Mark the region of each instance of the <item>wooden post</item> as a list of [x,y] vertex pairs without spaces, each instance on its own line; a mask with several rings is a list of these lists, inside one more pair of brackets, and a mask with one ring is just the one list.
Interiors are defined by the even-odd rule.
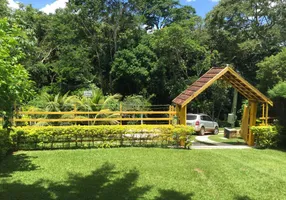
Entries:
[[257,107],[257,102],[251,101],[249,101],[250,109],[249,129],[249,133],[248,142],[247,140],[248,145],[253,146],[254,144],[254,136],[251,130],[250,129],[251,127],[256,125],[256,121]]
[[[120,102],[120,119],[122,119],[122,102]],[[122,120],[120,120],[120,125],[122,125]]]
[[181,113],[180,117],[181,119],[181,123],[179,124],[184,125],[186,125],[186,118],[187,110],[187,106],[185,106],[181,108]]
[[265,117],[265,123],[267,127],[268,123],[268,118],[269,114],[268,116],[269,112],[268,114],[269,110],[269,106],[267,102],[266,104],[266,108]]
[[265,105],[263,102],[262,107],[262,125],[264,125],[268,122],[266,122],[265,109]]
[[186,117],[187,107],[185,106],[182,107],[178,105],[176,105],[176,111],[177,115],[179,118],[179,124],[182,125],[186,125]]
[[244,104],[243,117],[242,115],[241,131],[241,135],[243,139],[247,142],[248,138],[249,124],[249,106],[245,105]]
[[[76,118],[76,114],[75,113],[77,112],[77,108],[75,104],[74,106],[74,118]],[[75,125],[77,125],[77,122],[75,120]]]
[[[170,104],[169,109],[169,118],[171,119],[172,117],[172,113],[171,115],[172,110],[172,106]],[[169,126],[171,124],[171,120],[170,119],[169,122]]]

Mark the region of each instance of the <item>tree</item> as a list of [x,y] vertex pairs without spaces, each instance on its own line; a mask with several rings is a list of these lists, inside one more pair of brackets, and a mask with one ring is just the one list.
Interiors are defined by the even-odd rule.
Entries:
[[0,0],[0,18],[4,17],[8,17],[7,16],[9,12],[7,11],[9,10],[7,5],[7,3],[8,5],[7,0]]
[[260,81],[259,86],[261,90],[266,92],[280,82],[286,81],[286,48],[284,48],[281,52],[275,55],[269,56],[271,57],[266,57],[264,60],[257,64],[258,68],[257,75],[258,80]]
[[160,29],[173,23],[179,22],[180,21],[192,19],[195,14],[195,9],[190,6],[181,6],[178,0],[131,0],[128,2],[130,2],[132,9],[133,10],[140,16],[141,16],[142,21],[142,25],[147,25],[147,29]]
[[29,76],[25,68],[20,64],[21,60],[25,55],[21,45],[25,42],[26,38],[26,34],[15,24],[7,20],[7,18],[3,18],[5,19],[0,19],[0,42],[1,46],[0,53],[0,103],[0,111],[4,111],[4,115],[10,116],[11,118],[13,112],[13,108],[16,103],[19,104],[23,102],[31,93],[31,81],[29,80]]
[[266,57],[276,53],[280,51],[281,47],[285,46],[285,33],[286,29],[285,22],[285,14],[286,5],[283,0],[255,0],[251,1],[237,0],[221,0],[217,6],[207,15],[206,22],[206,26],[208,30],[210,38],[210,47],[217,50],[221,53],[221,63],[233,64],[240,72],[243,76],[247,78],[250,82],[255,83],[255,78],[257,67],[255,65]]
[[154,52],[150,50],[150,48],[140,43],[137,47],[131,50],[127,50],[127,49],[117,52],[116,57],[112,65],[111,73],[113,77],[113,85],[114,91],[118,92],[124,95],[137,94],[143,94],[147,92],[146,90],[151,80],[150,73],[156,68],[157,62],[157,57]]
[[146,37],[145,41],[155,53],[157,55],[158,59],[157,67],[152,71],[151,80],[149,86],[150,94],[156,94],[160,101],[165,103],[169,102],[194,81],[203,73],[210,68],[212,61],[216,56],[216,53],[209,50],[207,46],[203,46],[194,36],[194,32],[195,20],[187,23],[179,24],[175,23]]
[[140,29],[138,21],[132,12],[128,1],[120,0],[87,0],[83,1],[79,0],[71,0],[68,4],[68,10],[74,16],[74,20],[78,25],[78,29],[81,36],[89,45],[89,51],[93,68],[92,72],[96,77],[95,84],[102,88],[105,93],[110,93],[112,90],[112,78],[110,73],[111,69],[111,65],[114,60],[116,52],[125,49],[137,47],[140,36],[144,30]]

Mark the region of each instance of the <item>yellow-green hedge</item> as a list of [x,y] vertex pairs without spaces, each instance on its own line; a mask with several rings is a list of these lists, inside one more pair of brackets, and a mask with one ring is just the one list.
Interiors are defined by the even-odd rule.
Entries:
[[181,141],[184,141],[186,146],[188,143],[188,137],[194,132],[193,128],[188,126],[156,125],[129,125],[123,126],[117,125],[113,126],[107,125],[102,125],[100,126],[78,126],[56,127],[22,127],[15,128],[14,132],[10,133],[14,144],[18,149],[42,149],[65,148],[81,148],[104,147],[136,146],[160,146],[177,145],[182,144]]
[[255,145],[260,148],[266,148],[273,147],[277,145],[278,135],[277,127],[275,126],[253,126],[252,128],[251,126],[251,131],[252,131],[255,137]]

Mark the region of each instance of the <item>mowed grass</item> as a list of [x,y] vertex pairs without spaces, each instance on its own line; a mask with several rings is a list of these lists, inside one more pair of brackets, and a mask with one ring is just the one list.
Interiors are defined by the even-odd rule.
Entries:
[[10,156],[0,164],[0,200],[23,199],[39,199],[43,200],[54,199],[58,200],[65,199],[69,200],[82,199],[134,199],[177,200],[198,199],[234,199],[239,200],[260,199],[286,199],[286,153],[281,151],[247,149],[249,150],[190,150],[143,148],[117,148],[113,149],[71,150],[37,151],[22,151]]

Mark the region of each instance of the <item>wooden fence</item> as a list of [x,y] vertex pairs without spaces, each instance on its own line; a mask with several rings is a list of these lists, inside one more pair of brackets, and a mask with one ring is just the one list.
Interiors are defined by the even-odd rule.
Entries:
[[121,106],[120,111],[111,111],[107,110],[95,111],[77,111],[57,112],[35,111],[22,111],[16,112],[12,121],[14,126],[31,126],[41,122],[44,123],[52,123],[52,125],[62,125],[60,124],[68,125],[65,123],[76,124],[90,125],[103,124],[119,124],[124,125],[129,123],[134,124],[172,124],[174,117],[176,113],[174,106],[168,106],[168,110],[152,111],[123,111]]

